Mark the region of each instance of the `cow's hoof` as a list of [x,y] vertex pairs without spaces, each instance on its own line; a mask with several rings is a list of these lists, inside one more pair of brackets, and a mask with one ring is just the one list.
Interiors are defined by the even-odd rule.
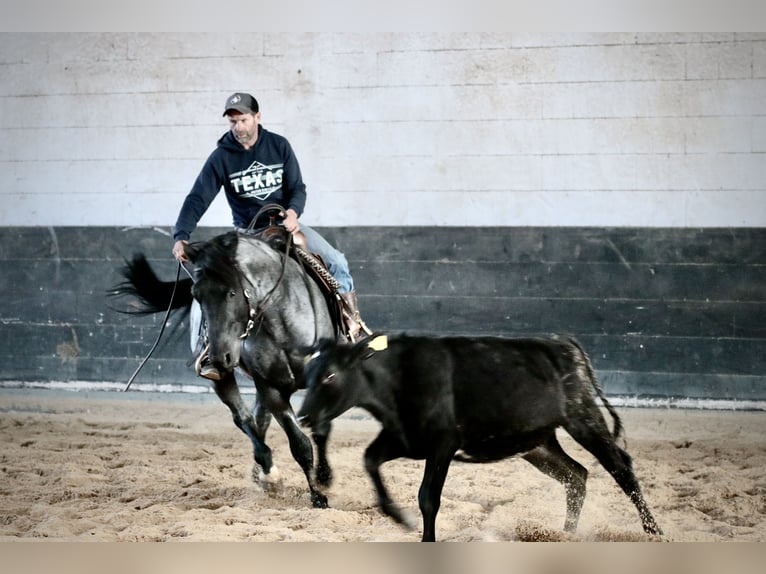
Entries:
[[658,525],[654,524],[655,525],[644,526],[644,530],[647,534],[659,537],[662,537],[664,534],[662,530]]

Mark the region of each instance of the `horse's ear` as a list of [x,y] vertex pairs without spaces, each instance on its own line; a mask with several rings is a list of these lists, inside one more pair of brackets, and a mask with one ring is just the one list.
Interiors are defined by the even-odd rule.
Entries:
[[199,248],[194,244],[188,243],[184,243],[183,246],[184,252],[187,258],[193,263],[196,259],[199,253]]

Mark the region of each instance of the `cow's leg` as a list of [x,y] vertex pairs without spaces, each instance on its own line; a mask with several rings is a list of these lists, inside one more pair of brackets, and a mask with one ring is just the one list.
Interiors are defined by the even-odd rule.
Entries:
[[637,508],[644,531],[650,534],[662,535],[662,531],[656,522],[644,498],[637,480],[633,471],[631,457],[615,443],[605,423],[601,425],[595,425],[592,420],[588,421],[584,416],[575,420],[568,421],[565,428],[574,439],[595,456],[600,463],[611,475]]
[[391,499],[380,475],[380,467],[383,463],[400,457],[406,454],[400,442],[383,429],[365,451],[364,458],[365,469],[370,477],[377,494],[378,503],[382,512],[407,528],[412,530],[413,526]]
[[560,482],[565,487],[567,512],[564,529],[569,532],[575,532],[586,493],[587,470],[564,451],[556,438],[555,434],[551,434],[550,438],[542,445],[524,455],[522,457],[544,473]]
[[314,507],[319,508],[327,508],[328,504],[327,497],[318,489],[313,476],[313,448],[311,440],[302,431],[289,401],[284,399],[276,389],[263,389],[259,388],[259,392],[264,392],[264,400],[276,420],[285,432],[287,437],[291,453],[305,474],[311,494],[311,500]]
[[440,507],[441,494],[452,458],[458,448],[451,448],[444,447],[439,449],[439,452],[427,458],[422,482],[420,488],[418,497],[420,510],[423,518],[423,542],[435,542],[435,520]]
[[233,372],[226,372],[221,380],[213,382],[215,392],[220,399],[231,411],[235,425],[246,434],[253,444],[255,462],[267,473],[271,471],[272,465],[272,455],[271,450],[265,443],[265,428],[261,428],[253,414],[246,407],[239,391]]

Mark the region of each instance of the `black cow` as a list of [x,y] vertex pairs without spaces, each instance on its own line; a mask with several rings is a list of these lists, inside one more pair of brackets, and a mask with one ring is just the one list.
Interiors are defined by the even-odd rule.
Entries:
[[[518,454],[546,474],[561,482],[566,490],[567,513],[564,529],[575,532],[585,495],[587,470],[563,451],[554,432],[560,426],[598,459],[636,506],[645,532],[657,535],[662,534],[643,497],[628,454],[615,443],[623,427],[618,416],[599,388],[588,357],[578,342],[571,337],[547,339],[511,339],[492,337],[447,337],[379,336],[349,346],[324,341],[314,347],[305,367],[307,390],[299,415],[303,423],[320,427],[354,406],[362,407],[381,423],[383,429],[365,451],[364,462],[376,490],[381,511],[406,526],[405,517],[389,497],[378,468],[385,462],[401,457],[426,460],[418,501],[423,520],[423,541],[435,541],[435,521],[450,461],[493,462]],[[594,390],[615,421],[612,434],[593,396]]]

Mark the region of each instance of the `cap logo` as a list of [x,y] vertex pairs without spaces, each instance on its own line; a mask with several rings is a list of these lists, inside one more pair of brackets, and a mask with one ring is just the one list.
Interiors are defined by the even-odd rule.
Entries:
[[238,94],[229,99],[229,105],[233,105],[241,101],[241,98]]

